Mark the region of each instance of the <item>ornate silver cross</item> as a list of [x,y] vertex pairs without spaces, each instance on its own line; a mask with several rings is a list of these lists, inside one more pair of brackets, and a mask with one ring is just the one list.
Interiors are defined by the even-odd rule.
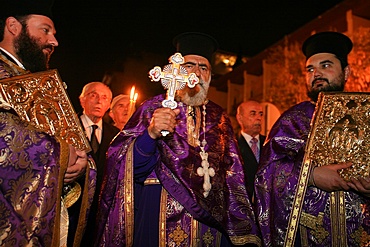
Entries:
[[[163,71],[162,71],[161,67],[157,66],[150,70],[149,75],[152,81],[158,82],[160,80],[163,87],[167,90],[167,94],[166,99],[162,101],[162,106],[174,109],[177,107],[177,102],[174,100],[176,91],[184,88],[186,84],[191,88],[192,88],[199,82],[199,78],[193,73],[188,74],[185,68],[179,65],[184,64],[184,59],[181,53],[176,53],[169,58],[170,64],[164,66]],[[162,131],[162,135],[165,136],[168,134],[168,131]]]

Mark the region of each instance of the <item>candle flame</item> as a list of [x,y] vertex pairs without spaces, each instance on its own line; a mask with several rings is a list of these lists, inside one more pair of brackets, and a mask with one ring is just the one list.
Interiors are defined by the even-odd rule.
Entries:
[[135,100],[136,102],[136,99],[134,99],[135,91],[135,86],[132,86],[130,95],[130,99],[131,101]]

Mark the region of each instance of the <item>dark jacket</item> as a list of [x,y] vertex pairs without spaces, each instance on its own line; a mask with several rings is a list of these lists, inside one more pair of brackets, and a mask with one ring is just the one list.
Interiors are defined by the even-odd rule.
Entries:
[[[248,193],[251,199],[254,192],[254,181],[255,175],[257,171],[258,165],[258,163],[254,155],[252,150],[247,142],[240,132],[237,135],[238,146],[244,163],[243,167],[245,176],[245,182],[247,189]],[[267,136],[259,135],[259,139],[260,143],[259,149],[261,152],[263,144]]]

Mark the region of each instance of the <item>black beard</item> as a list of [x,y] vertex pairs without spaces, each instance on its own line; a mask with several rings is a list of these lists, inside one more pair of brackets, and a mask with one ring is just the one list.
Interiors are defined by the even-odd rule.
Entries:
[[47,70],[49,68],[48,64],[49,58],[44,54],[42,50],[49,46],[40,46],[35,38],[32,37],[28,34],[26,26],[23,26],[22,30],[20,34],[14,41],[14,45],[16,53],[18,57],[26,69],[32,72],[36,72],[43,71]]
[[307,91],[307,95],[312,101],[317,102],[318,98],[320,92],[325,92],[342,91],[340,92],[344,91],[345,84],[343,83],[339,84],[341,85],[329,85],[323,88],[316,90]]

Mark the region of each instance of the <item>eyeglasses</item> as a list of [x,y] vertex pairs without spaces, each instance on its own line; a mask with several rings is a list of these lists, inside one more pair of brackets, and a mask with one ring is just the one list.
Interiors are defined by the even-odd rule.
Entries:
[[100,99],[107,102],[109,102],[112,100],[106,95],[100,95],[96,92],[91,92],[89,93],[85,96],[92,100]]

